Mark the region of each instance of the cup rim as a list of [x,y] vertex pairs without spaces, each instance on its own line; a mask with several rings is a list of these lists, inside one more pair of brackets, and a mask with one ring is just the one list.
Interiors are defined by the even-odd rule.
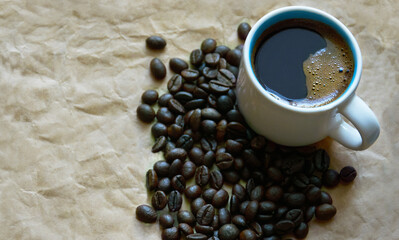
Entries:
[[[290,6],[279,8],[270,12],[257,21],[249,33],[245,42],[243,50],[243,64],[250,80],[255,85],[257,89],[262,95],[275,104],[285,109],[300,113],[316,113],[330,110],[336,107],[345,101],[355,92],[360,80],[362,68],[362,59],[360,49],[356,40],[346,26],[333,16],[321,10],[312,7],[300,6]],[[294,12],[301,11],[321,16],[333,22],[341,31],[340,35],[345,35],[349,40],[348,45],[350,46],[354,59],[354,73],[348,88],[335,100],[325,105],[314,107],[309,107],[309,108],[294,106],[288,104],[273,97],[271,93],[264,89],[258,81],[251,64],[250,48],[251,44],[254,40],[254,36],[263,24],[272,18],[280,14],[288,12]]]

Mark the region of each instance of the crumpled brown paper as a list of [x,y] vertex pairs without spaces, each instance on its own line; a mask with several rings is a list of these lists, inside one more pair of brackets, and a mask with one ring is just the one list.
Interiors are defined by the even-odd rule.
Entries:
[[[2,1],[0,5],[0,239],[160,239],[160,229],[157,224],[149,225],[138,222],[135,218],[135,207],[150,202],[144,184],[145,172],[162,156],[150,153],[153,142],[150,133],[150,125],[138,122],[135,111],[144,90],[154,88],[165,92],[166,81],[156,82],[149,75],[148,66],[151,58],[157,56],[166,63],[172,56],[187,59],[190,51],[199,47],[202,40],[208,37],[216,38],[219,43],[234,47],[238,44],[236,28],[240,22],[246,21],[253,25],[263,15],[276,8],[291,5],[303,5],[316,7],[330,13],[347,25],[359,42],[364,62],[363,76],[357,94],[367,102],[376,114],[381,124],[381,134],[377,142],[367,150],[358,152],[347,149],[328,139],[318,144],[328,150],[332,158],[332,167],[338,170],[345,165],[353,165],[358,171],[358,176],[354,183],[330,190],[338,211],[333,221],[327,223],[311,222],[308,239],[399,239],[399,162],[399,86],[399,20],[398,16],[399,2],[374,0],[354,1],[339,0],[331,1],[256,1],[223,0],[219,1],[166,1],[128,0],[114,1],[57,1],[32,0],[28,1]],[[145,38],[154,33],[163,36],[169,43],[164,51],[155,52],[145,49]]]

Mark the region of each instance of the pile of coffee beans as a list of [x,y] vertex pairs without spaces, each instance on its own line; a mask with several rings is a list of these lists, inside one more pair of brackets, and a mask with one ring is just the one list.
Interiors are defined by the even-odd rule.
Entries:
[[[146,90],[142,96],[142,103],[137,109],[137,117],[144,122],[151,122],[157,118],[150,131],[156,140],[151,152],[163,152],[164,159],[157,161],[146,175],[146,187],[152,194],[151,205],[140,205],[136,210],[136,219],[146,223],[158,222],[163,229],[162,240],[175,240],[181,237],[191,240],[225,240],[280,239],[285,236],[293,234],[297,239],[305,238],[309,230],[309,223],[314,217],[320,221],[330,220],[336,213],[336,209],[332,204],[332,198],[322,187],[335,187],[340,181],[351,182],[356,176],[356,170],[352,167],[344,167],[340,173],[329,168],[330,160],[328,153],[322,149],[317,149],[313,146],[294,148],[277,145],[252,131],[246,123],[236,104],[235,87],[241,55],[242,45],[234,49],[216,43],[214,39],[209,38],[203,41],[200,48],[192,51],[190,55],[190,65],[181,58],[172,58],[169,63],[170,69],[175,73],[166,84],[169,92],[159,96],[156,90]],[[241,24],[238,29],[238,36],[244,40],[250,29],[249,24]],[[166,46],[166,40],[147,40],[147,46]],[[153,68],[151,63],[151,71],[154,76],[164,76],[166,71],[161,67]],[[190,201],[190,210],[182,209],[183,200]],[[156,114],[152,106],[157,103],[159,107]],[[225,189],[226,185],[232,188],[231,194]]]

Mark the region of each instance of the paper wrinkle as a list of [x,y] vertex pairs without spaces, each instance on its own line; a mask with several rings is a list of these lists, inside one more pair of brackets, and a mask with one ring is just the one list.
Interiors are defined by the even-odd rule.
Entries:
[[[236,1],[232,0],[212,1],[146,1],[142,0],[100,1],[54,1],[40,0],[26,1],[18,0],[0,2],[0,239],[160,239],[160,226],[140,223],[135,218],[135,208],[141,204],[149,204],[151,199],[145,188],[145,173],[163,155],[150,153],[154,140],[151,134],[151,125],[140,122],[135,114],[143,91],[156,88],[160,95],[166,92],[166,82],[173,74],[168,66],[171,57],[179,57],[188,61],[190,52],[199,47],[203,39],[210,37],[215,38],[217,42],[233,48],[242,43],[238,40],[236,30],[239,23],[246,21],[252,25],[265,14],[277,8],[292,5],[312,6],[328,12],[344,23],[358,40],[363,58],[364,67],[357,93],[374,111],[381,124],[381,134],[376,143],[367,150],[359,152],[349,150],[328,138],[317,145],[330,152],[332,168],[338,170],[347,165],[353,165],[359,173],[354,183],[328,189],[338,210],[333,221],[325,223],[312,220],[308,239],[399,239],[399,202],[395,201],[399,195],[399,165],[396,160],[399,153],[399,33],[398,1],[320,1],[304,0],[282,1]],[[163,81],[154,81],[149,72],[149,63],[154,56],[159,58],[167,65],[168,74]],[[161,51],[150,51],[145,46],[145,39],[151,35],[161,35],[167,40],[167,47]]]

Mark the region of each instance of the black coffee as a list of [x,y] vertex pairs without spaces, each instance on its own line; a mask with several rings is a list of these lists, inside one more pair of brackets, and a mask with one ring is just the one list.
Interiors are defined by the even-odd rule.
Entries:
[[314,107],[324,105],[336,99],[343,93],[350,83],[353,73],[353,57],[349,47],[340,35],[332,28],[322,23],[310,20],[300,19],[290,19],[278,23],[267,29],[265,33],[257,40],[252,60],[257,77],[262,86],[277,98],[287,101],[289,104],[302,107]]

